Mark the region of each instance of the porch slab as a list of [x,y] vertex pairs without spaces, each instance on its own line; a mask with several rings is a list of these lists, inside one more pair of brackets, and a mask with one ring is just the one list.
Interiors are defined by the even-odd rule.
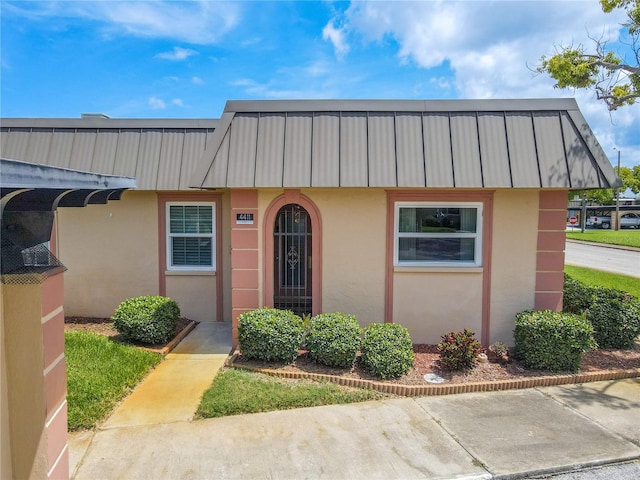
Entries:
[[640,457],[640,448],[600,425],[538,390],[531,389],[521,391],[481,393],[470,395],[455,395],[443,397],[424,397],[415,400],[446,430],[451,433],[468,452],[484,464],[488,471],[495,476],[507,475],[540,474],[549,472],[568,471],[580,466],[595,465],[634,459]]
[[335,479],[366,478],[377,479],[400,478],[428,478],[433,479],[490,478],[489,474],[410,398],[387,401],[309,408],[168,424],[104,430],[97,432],[88,455],[76,476],[76,480],[100,478],[107,471],[111,478],[145,479],[152,478],[222,478],[229,479],[252,478],[322,478]]

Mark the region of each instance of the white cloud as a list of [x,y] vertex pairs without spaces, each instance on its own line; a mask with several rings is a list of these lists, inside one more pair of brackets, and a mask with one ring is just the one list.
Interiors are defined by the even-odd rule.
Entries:
[[179,107],[183,107],[185,106],[182,99],[178,98],[175,98],[170,102],[174,105]]
[[205,83],[203,79],[197,76],[193,76],[195,77],[192,77],[191,82],[196,85],[204,85],[204,83]]
[[322,38],[325,40],[329,40],[333,45],[336,57],[340,59],[344,57],[349,51],[349,46],[346,41],[345,33],[342,29],[334,27],[334,19],[325,26],[322,32]]
[[[551,52],[553,45],[589,42],[588,35],[617,39],[617,26],[623,17],[614,14],[604,15],[597,2],[521,2],[509,1],[491,2],[364,2],[353,2],[345,14],[346,29],[368,41],[382,41],[386,39],[397,42],[399,59],[415,63],[418,67],[429,68],[440,66],[447,60],[456,75],[456,83],[463,97],[479,90],[478,83],[494,84],[493,90],[500,90],[506,94],[520,96],[521,86],[532,82],[527,65],[535,66],[543,54]],[[550,81],[543,86],[548,90]],[[514,78],[515,72],[523,72]]]
[[172,51],[167,52],[163,52],[156,55],[156,58],[158,58],[175,61],[180,61],[185,60],[190,57],[199,53],[194,50],[175,46]]
[[241,42],[240,45],[244,47],[249,47],[251,46],[260,44],[262,42],[262,38],[260,37],[255,37],[247,39]]
[[168,38],[196,44],[210,44],[215,43],[228,32],[238,25],[241,16],[242,6],[240,2],[226,1],[177,1],[165,0],[143,1],[115,1],[88,1],[28,2],[28,8],[18,4],[12,4],[12,10],[31,18],[55,17],[60,18],[83,18],[99,22],[108,34],[112,32],[125,33],[136,36],[156,38]]
[[[620,26],[625,20],[624,12],[618,10],[608,14],[602,12],[599,2],[565,1],[523,1],[395,2],[359,1],[352,3],[342,17],[333,21],[342,21],[340,43],[345,44],[353,37],[359,37],[366,43],[384,43],[397,46],[398,63],[411,63],[425,70],[425,77],[429,76],[429,69],[445,66],[452,72],[451,80],[459,98],[502,98],[575,97],[584,115],[599,139],[606,154],[610,155],[613,144],[626,145],[627,159],[623,164],[640,163],[640,152],[638,136],[628,132],[640,132],[640,107],[623,108],[609,115],[604,104],[596,99],[592,92],[553,89],[554,81],[547,76],[534,71],[543,55],[552,55],[555,47],[584,44],[587,48],[594,46],[592,38],[612,42],[618,39]],[[450,95],[447,82],[441,79],[441,69],[430,82],[440,85],[445,95]]]
[[155,110],[161,110],[166,108],[166,104],[165,101],[159,98],[153,96],[149,98],[148,103],[151,108]]

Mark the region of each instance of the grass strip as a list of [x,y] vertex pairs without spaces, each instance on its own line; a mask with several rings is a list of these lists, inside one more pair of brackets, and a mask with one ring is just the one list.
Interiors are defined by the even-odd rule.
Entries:
[[142,350],[135,347],[117,342],[98,334],[81,331],[66,331],[65,336],[65,354],[67,367],[68,430],[90,429],[106,417],[113,409],[140,381],[149,371],[162,360],[162,356],[156,353]]
[[591,242],[634,247],[640,248],[640,230],[627,229],[618,231],[608,230],[588,229],[583,233],[578,230],[574,232],[570,231],[566,231],[566,238],[569,239],[587,241]]
[[636,278],[628,276],[581,267],[575,266],[565,265],[565,272],[575,279],[591,286],[599,286],[621,290],[627,292],[640,299],[640,278]]
[[346,387],[331,383],[300,380],[294,381],[258,373],[234,369],[227,369],[222,371],[215,377],[211,386],[204,394],[196,416],[198,418],[208,418],[242,414],[325,405],[351,403],[386,398],[390,396],[377,391],[365,389]]

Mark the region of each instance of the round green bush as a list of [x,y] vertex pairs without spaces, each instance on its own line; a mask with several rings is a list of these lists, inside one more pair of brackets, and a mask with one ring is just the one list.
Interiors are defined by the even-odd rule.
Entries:
[[594,330],[594,338],[600,348],[621,349],[632,347],[640,332],[640,302],[628,298],[621,300],[617,298],[603,298],[601,297],[589,307],[586,314],[587,318],[593,326]]
[[365,328],[361,348],[361,360],[364,367],[379,378],[394,378],[404,375],[413,367],[414,355],[411,337],[408,330],[401,325],[390,323],[378,324],[374,323]]
[[360,347],[360,327],[355,316],[342,313],[328,313],[315,316],[310,320],[309,331],[306,338],[306,343],[310,358],[319,363],[329,366],[348,368],[353,365]]
[[128,339],[144,343],[155,344],[168,342],[174,335],[180,312],[178,304],[170,298],[159,296],[141,296],[126,300],[119,305],[112,317],[114,328]]
[[292,363],[296,358],[303,339],[303,322],[301,318],[290,311],[270,308],[263,308],[243,313],[239,316],[238,329],[238,336],[239,346],[243,356],[252,359],[263,361],[274,361]]
[[515,356],[527,367],[553,371],[578,371],[583,353],[597,346],[593,338],[593,327],[587,319],[578,315],[547,310],[542,311],[530,310],[518,313],[516,317],[514,334],[515,340]]

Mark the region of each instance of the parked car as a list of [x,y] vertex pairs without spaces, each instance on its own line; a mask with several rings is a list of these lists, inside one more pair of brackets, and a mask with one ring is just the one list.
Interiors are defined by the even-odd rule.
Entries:
[[[640,228],[640,214],[629,212],[631,213],[626,213],[620,216],[620,228]],[[587,219],[586,225],[590,227],[598,228],[607,229],[611,228],[611,216],[592,216]]]

